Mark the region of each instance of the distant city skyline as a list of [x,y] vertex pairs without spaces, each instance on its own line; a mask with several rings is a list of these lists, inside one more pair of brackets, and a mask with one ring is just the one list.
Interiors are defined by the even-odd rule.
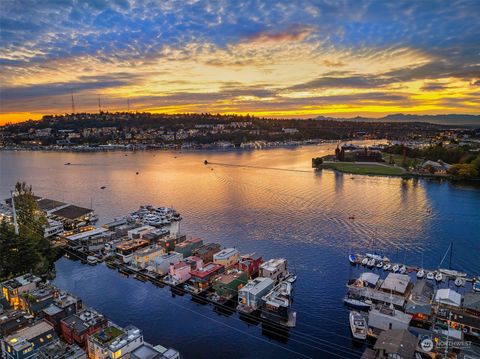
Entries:
[[100,104],[105,111],[194,112],[252,114],[257,116],[298,118],[319,116],[350,117],[358,116],[381,117],[393,113],[426,114],[480,114],[480,23],[477,18],[480,11],[480,1],[458,1],[446,3],[442,1],[307,1],[301,3],[288,1],[155,1],[147,2],[130,0],[48,1],[41,2],[4,0],[0,5],[0,124],[41,118],[44,114],[72,113],[72,96],[76,112],[97,112]]

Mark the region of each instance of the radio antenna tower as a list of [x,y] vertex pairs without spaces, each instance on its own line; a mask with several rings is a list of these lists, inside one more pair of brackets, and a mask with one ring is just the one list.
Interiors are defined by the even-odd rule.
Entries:
[[73,90],[71,90],[71,100],[72,114],[75,114],[75,105],[74,101]]
[[100,113],[102,112],[101,107],[101,103],[100,94],[98,94],[98,103],[99,113]]
[[130,102],[128,97],[127,102],[127,112],[130,112]]

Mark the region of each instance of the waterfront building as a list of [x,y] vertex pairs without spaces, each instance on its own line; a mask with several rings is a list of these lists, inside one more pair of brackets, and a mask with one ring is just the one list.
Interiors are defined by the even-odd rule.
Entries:
[[180,243],[175,246],[175,251],[182,254],[184,258],[188,257],[192,255],[194,250],[202,246],[203,244],[203,240],[195,237],[195,238],[186,239],[186,240]]
[[4,311],[0,317],[0,337],[8,336],[9,335],[31,324],[33,318],[22,311],[16,310],[8,310]]
[[122,259],[123,263],[130,263],[134,258],[135,252],[142,248],[149,246],[149,242],[145,240],[139,239],[133,239],[131,240],[125,241],[117,245],[115,251],[116,256]]
[[87,226],[82,228],[78,229],[72,231],[64,232],[62,236],[68,243],[72,247],[82,248],[83,249],[90,252],[95,252],[104,249],[105,245],[108,241],[112,240],[114,233],[102,227]]
[[128,326],[123,329],[110,322],[109,322],[107,326],[102,330],[90,336],[88,340],[88,355],[90,359],[113,359],[128,358],[134,350],[142,346],[144,342],[142,332],[137,328],[133,326]]
[[435,298],[435,302],[436,302],[453,307],[460,307],[462,302],[462,298],[461,294],[458,293],[453,290],[448,288],[443,288],[445,289],[439,289],[436,291]]
[[278,283],[283,279],[289,274],[287,270],[287,260],[284,258],[278,258],[274,259],[271,259],[265,262],[260,265],[260,270],[259,275],[260,277],[269,278],[273,280],[274,282]]
[[70,345],[58,339],[44,346],[38,350],[37,355],[37,359],[88,359],[85,351],[76,344]]
[[209,287],[213,278],[217,275],[224,272],[225,267],[224,269],[223,265],[218,264],[214,263],[209,263],[198,269],[190,271],[191,276],[191,280],[195,287],[199,288],[199,289],[203,290]]
[[252,278],[256,276],[258,274],[260,266],[263,262],[263,259],[261,255],[251,254],[249,255],[245,255],[240,257],[239,264],[239,269],[246,272],[248,278]]
[[410,292],[413,286],[410,281],[410,277],[406,274],[394,273],[389,273],[385,279],[380,285],[379,290],[387,293],[402,296],[406,298],[410,295]]
[[139,227],[135,228],[134,228],[128,231],[127,234],[129,239],[142,239],[144,235],[156,229],[155,228],[155,227],[147,225]]
[[239,255],[239,251],[234,248],[227,248],[213,255],[213,262],[217,264],[219,264],[225,267],[225,268],[229,268],[237,264],[238,263]]
[[174,264],[170,264],[169,275],[169,279],[172,284],[177,285],[185,282],[191,278],[190,272],[191,268],[190,264],[189,264],[184,261],[180,261],[180,262]]
[[133,351],[130,355],[130,359],[180,359],[180,353],[172,348],[165,348],[159,345],[154,347],[148,343],[144,342],[145,343]]
[[13,309],[19,309],[21,305],[20,300],[20,296],[24,293],[35,290],[38,286],[41,281],[41,279],[29,273],[25,274],[1,283],[2,293],[6,300],[11,305]]
[[400,311],[386,305],[381,305],[370,309],[368,316],[368,324],[370,328],[375,330],[404,329],[408,329],[412,316],[404,313]]
[[55,220],[62,222],[66,229],[72,229],[77,228],[93,223],[97,220],[97,217],[92,209],[81,207],[74,205],[68,204],[57,209],[52,211],[48,211],[47,213],[49,217]]
[[238,295],[238,307],[239,311],[244,312],[251,312],[257,310],[261,308],[261,298],[272,290],[274,285],[274,281],[269,278],[258,277],[254,279],[249,281],[244,287],[239,290]]
[[480,316],[468,313],[462,308],[440,308],[437,312],[437,324],[442,324],[447,327],[450,332],[453,330],[460,332],[460,339],[462,334],[463,334],[465,340],[471,341],[477,345],[480,345]]
[[22,329],[4,338],[2,342],[2,357],[5,359],[32,359],[37,357],[37,351],[44,346],[56,339],[56,336],[53,327],[45,321],[42,320],[32,325]]
[[155,228],[155,229],[147,233],[143,234],[143,239],[147,240],[152,244],[157,244],[161,238],[167,237],[169,234],[169,230],[165,228]]
[[54,289],[50,286],[44,285],[34,290],[26,292],[19,296],[20,304],[20,309],[32,315],[36,316],[39,312],[53,303],[54,299]]
[[60,330],[61,321],[65,318],[77,313],[81,311],[83,307],[82,301],[78,298],[67,292],[61,291],[56,291],[53,298],[54,303],[45,308],[40,312],[40,316],[44,318],[47,321],[55,328],[56,332],[60,333],[61,329]]
[[379,336],[374,346],[374,350],[376,351],[375,359],[413,359],[418,343],[418,338],[407,330],[403,329],[401,330],[384,330]]
[[191,270],[200,269],[203,267],[203,260],[200,258],[196,256],[190,256],[184,259],[185,262],[190,265]]
[[220,244],[216,243],[209,243],[200,247],[193,251],[193,254],[198,257],[202,259],[203,263],[209,263],[213,261],[213,255],[216,253],[220,252],[221,248]]
[[138,268],[145,269],[149,264],[151,262],[162,255],[166,253],[165,252],[164,248],[156,245],[155,245],[147,247],[143,248],[142,248],[135,252],[135,258],[134,260],[135,264]]
[[431,301],[433,297],[434,291],[433,285],[425,279],[419,279],[415,284],[410,295],[410,297],[407,301],[406,308],[405,312],[412,315],[412,323],[420,324],[418,326],[428,326],[431,321],[433,313]]
[[167,253],[175,250],[176,246],[180,243],[184,242],[186,239],[186,235],[181,235],[171,234],[158,239],[157,243],[164,248]]
[[75,343],[85,349],[87,346],[88,337],[106,326],[107,322],[104,316],[92,310],[84,310],[83,312],[72,315],[63,319],[60,326],[62,336],[68,344],[73,344]]
[[237,296],[238,291],[247,284],[247,276],[246,272],[237,270],[231,270],[214,278],[212,281],[212,285],[213,289],[218,296],[223,299],[229,299]]
[[159,257],[155,258],[147,269],[158,274],[163,275],[168,274],[171,264],[175,264],[179,262],[183,259],[183,255],[179,253],[173,252],[169,252],[171,253],[164,254]]
[[63,223],[60,222],[49,218],[47,218],[48,224],[45,228],[44,231],[44,237],[47,238],[53,237],[57,235],[61,235],[63,233],[64,229]]

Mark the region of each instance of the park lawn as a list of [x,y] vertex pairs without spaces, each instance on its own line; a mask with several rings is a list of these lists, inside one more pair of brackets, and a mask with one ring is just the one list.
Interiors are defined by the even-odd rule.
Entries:
[[332,163],[325,163],[322,168],[326,168],[342,172],[355,174],[368,175],[385,175],[396,176],[405,174],[405,171],[402,169],[397,167],[381,165],[373,164],[364,164],[341,162],[336,162]]

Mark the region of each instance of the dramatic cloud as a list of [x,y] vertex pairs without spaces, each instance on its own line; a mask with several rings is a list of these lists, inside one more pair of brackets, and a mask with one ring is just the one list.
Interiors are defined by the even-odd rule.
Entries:
[[0,8],[0,124],[6,121],[40,117],[46,113],[70,112],[72,91],[78,111],[96,111],[98,94],[107,110],[124,110],[128,99],[135,110],[175,112],[180,111],[255,113],[263,116],[306,117],[324,114],[355,116],[359,114],[382,115],[393,112],[428,113],[478,113],[480,74],[480,23],[477,18],[480,11],[480,1],[453,0],[446,7],[443,1],[308,1],[303,2],[263,0],[255,1],[229,1],[51,0],[2,0]]

